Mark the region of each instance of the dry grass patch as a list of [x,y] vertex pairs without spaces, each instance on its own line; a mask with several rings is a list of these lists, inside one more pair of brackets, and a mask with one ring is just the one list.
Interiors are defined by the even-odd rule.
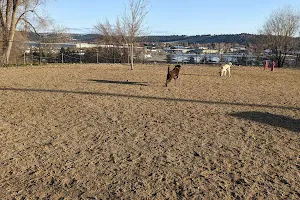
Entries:
[[176,87],[172,80],[168,87],[164,87],[167,69],[167,65],[137,65],[135,70],[130,71],[126,65],[65,65],[0,69],[0,199],[165,199],[300,199],[300,193],[300,70],[286,69],[276,69],[272,72],[252,67],[232,67],[232,78],[220,77],[217,67],[183,65]]

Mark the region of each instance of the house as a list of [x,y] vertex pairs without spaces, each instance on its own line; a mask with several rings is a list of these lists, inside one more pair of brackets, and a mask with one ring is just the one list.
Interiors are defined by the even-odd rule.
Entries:
[[230,52],[243,52],[247,51],[246,47],[244,46],[236,46],[231,48],[230,47]]
[[219,50],[213,49],[204,49],[203,52],[205,54],[218,54],[219,52]]
[[179,45],[177,46],[170,47],[166,47],[163,49],[166,53],[170,53],[181,54],[188,53],[190,51],[195,50],[189,47],[179,46]]

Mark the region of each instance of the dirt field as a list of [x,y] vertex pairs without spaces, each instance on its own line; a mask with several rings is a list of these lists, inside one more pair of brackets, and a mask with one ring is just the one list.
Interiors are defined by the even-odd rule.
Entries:
[[40,67],[0,68],[0,199],[150,199],[300,199],[300,70],[288,69],[277,69],[273,72],[264,71],[262,67],[232,67],[232,77],[220,77],[216,66],[183,66],[179,79],[176,84],[172,80],[168,87],[164,87],[167,65],[136,65],[135,70],[131,71],[124,65],[100,65],[49,65]]

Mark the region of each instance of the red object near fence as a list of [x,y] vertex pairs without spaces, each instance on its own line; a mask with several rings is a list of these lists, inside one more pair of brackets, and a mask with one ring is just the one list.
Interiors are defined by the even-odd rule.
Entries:
[[271,71],[274,71],[275,65],[275,61],[272,61],[271,67]]
[[267,60],[265,60],[264,66],[264,70],[268,70],[268,66],[269,64]]

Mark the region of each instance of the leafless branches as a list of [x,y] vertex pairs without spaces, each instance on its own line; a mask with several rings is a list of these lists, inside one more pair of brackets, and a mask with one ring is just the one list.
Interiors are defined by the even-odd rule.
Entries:
[[15,33],[18,28],[24,30],[22,31],[27,31],[31,29],[37,32],[36,27],[38,26],[45,25],[47,20],[36,12],[38,7],[46,2],[46,0],[0,0],[0,24],[2,40],[2,62],[6,64],[9,62],[9,59],[13,42],[15,37]]
[[94,27],[102,36],[103,42],[120,45],[126,44],[131,46],[130,47],[131,69],[133,69],[134,45],[136,41],[138,36],[142,36],[144,33],[144,25],[146,17],[148,13],[148,4],[149,4],[148,0],[129,0],[129,3],[122,14],[121,17],[117,17],[115,25],[112,25],[107,19],[105,23],[99,23]]
[[300,13],[294,10],[290,6],[286,6],[281,8],[276,11],[274,11],[264,24],[260,33],[265,36],[264,41],[268,46],[270,48],[275,51],[278,66],[280,67],[283,66],[285,60],[285,56],[294,48],[295,44],[295,36],[299,33],[300,27]]

